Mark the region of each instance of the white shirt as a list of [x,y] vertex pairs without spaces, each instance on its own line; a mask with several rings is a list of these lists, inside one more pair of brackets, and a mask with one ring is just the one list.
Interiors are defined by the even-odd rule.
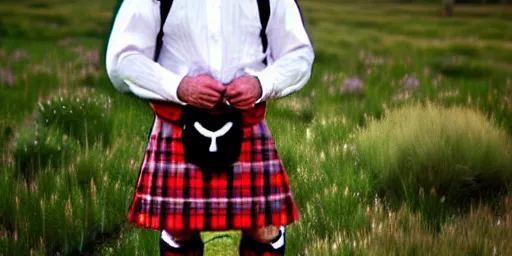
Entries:
[[261,62],[265,58],[260,37],[261,24],[256,0],[174,0],[172,7],[164,25],[163,45],[158,62],[153,61],[155,42],[160,26],[159,0],[125,0],[120,8],[114,23],[107,50],[106,65],[108,75],[116,89],[122,92],[131,92],[142,98],[164,100],[185,104],[177,98],[177,88],[184,76],[193,76],[207,74],[224,84],[228,84],[237,77],[244,75],[253,75],[258,77],[262,86],[262,96],[258,101],[286,96],[302,88],[310,78],[314,52],[309,38],[303,25],[299,10],[294,0],[270,0],[270,16],[267,28],[268,46],[267,54],[268,67]]

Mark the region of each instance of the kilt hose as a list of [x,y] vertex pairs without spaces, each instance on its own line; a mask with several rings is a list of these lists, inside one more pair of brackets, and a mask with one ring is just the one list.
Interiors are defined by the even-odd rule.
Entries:
[[181,136],[182,128],[173,124],[165,122],[156,117],[151,132],[128,215],[129,222],[140,228],[173,231],[215,231],[256,229],[271,225],[276,226],[286,226],[298,220],[299,214],[291,193],[288,177],[276,149],[274,141],[265,121],[251,127],[244,127],[242,147],[239,159],[230,170],[218,172],[204,172],[196,166],[185,161]]

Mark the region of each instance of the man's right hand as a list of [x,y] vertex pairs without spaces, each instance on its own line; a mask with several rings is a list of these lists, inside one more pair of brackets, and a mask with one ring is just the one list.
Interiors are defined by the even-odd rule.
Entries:
[[185,76],[179,84],[177,94],[180,100],[186,103],[199,108],[208,109],[212,109],[222,98],[226,89],[224,85],[208,75],[198,75],[200,76],[191,77]]

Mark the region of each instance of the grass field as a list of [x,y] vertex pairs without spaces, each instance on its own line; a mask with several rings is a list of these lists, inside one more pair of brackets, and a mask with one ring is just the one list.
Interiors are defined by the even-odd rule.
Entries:
[[[454,18],[440,17],[437,4],[356,3],[322,0],[304,0],[299,2],[317,55],[313,75],[308,85],[296,94],[270,103],[267,120],[285,164],[302,219],[288,229],[287,255],[512,255],[512,194],[509,190],[512,172],[512,5],[456,5]],[[111,86],[101,62],[102,43],[109,29],[114,1],[4,0],[0,4],[0,206],[0,255],[158,255],[158,232],[135,229],[127,224],[126,216],[153,115],[147,103],[133,96],[120,94]],[[206,255],[237,255],[239,232],[203,233],[204,240],[214,239],[206,245]]]

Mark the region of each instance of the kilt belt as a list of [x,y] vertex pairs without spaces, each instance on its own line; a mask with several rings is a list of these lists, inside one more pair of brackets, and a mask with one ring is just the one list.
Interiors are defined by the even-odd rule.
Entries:
[[[172,123],[176,125],[180,125],[182,117],[183,110],[183,106],[175,103],[162,101],[151,101],[150,105],[153,110],[158,117],[165,121]],[[255,125],[259,123],[265,118],[266,110],[266,102],[262,102],[257,104],[252,108],[241,112],[241,121],[243,126],[251,126]],[[220,103],[211,110],[207,111],[212,114],[217,114],[231,112],[236,111],[232,108],[231,108],[225,104]]]

